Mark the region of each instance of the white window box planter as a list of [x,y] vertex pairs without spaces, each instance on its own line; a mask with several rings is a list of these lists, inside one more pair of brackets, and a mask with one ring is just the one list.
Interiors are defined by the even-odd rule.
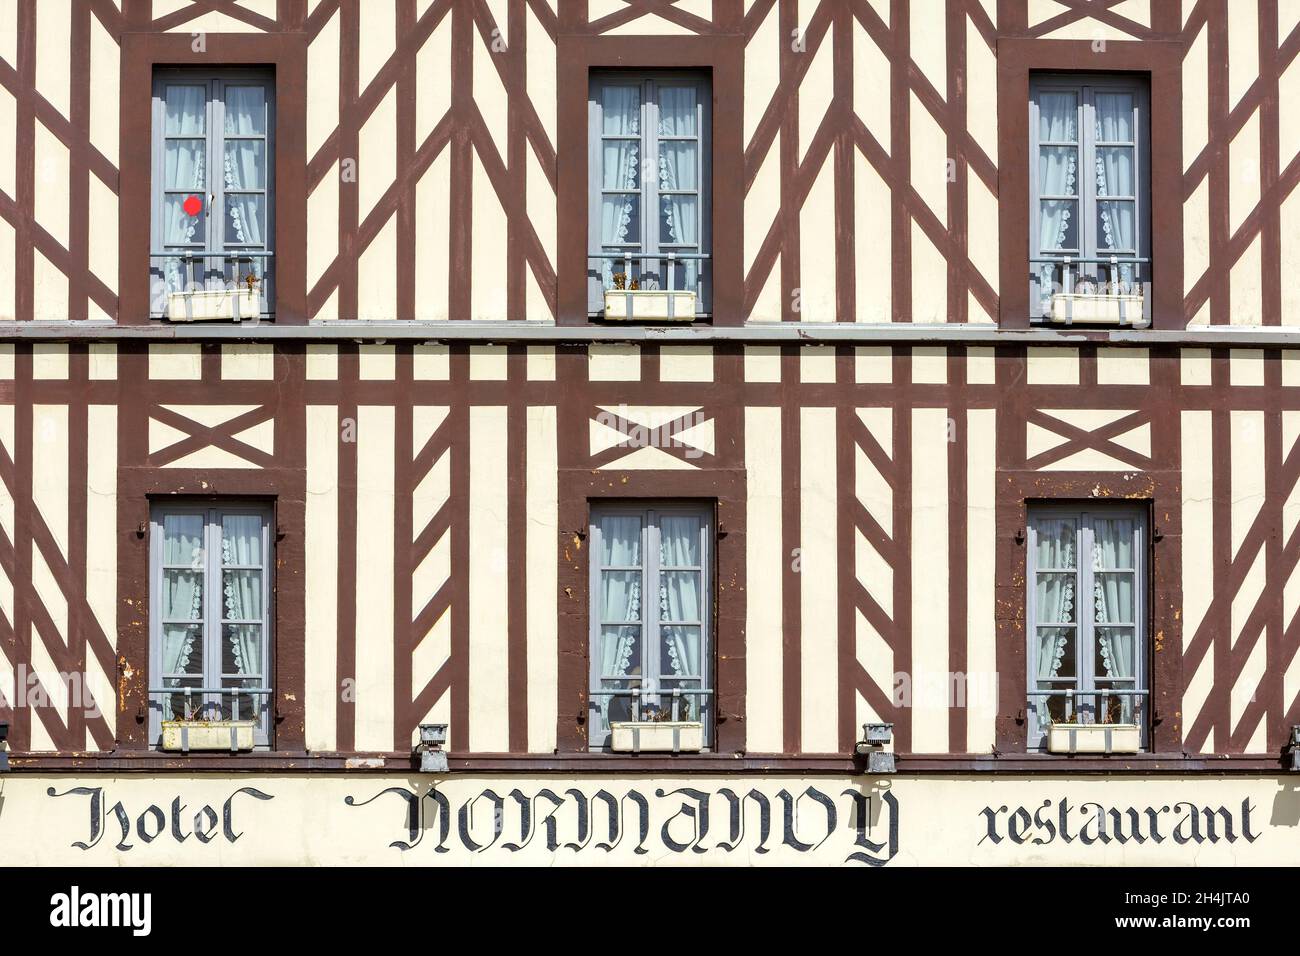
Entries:
[[261,313],[260,297],[256,289],[238,289],[178,292],[168,294],[168,319],[173,322],[208,321],[234,321],[259,317]]
[[254,737],[256,722],[249,720],[211,721],[162,721],[162,749],[166,751],[229,751],[252,750],[255,742]]
[[696,296],[694,291],[642,290],[624,290],[613,289],[605,291],[605,318],[611,320],[669,322],[693,322],[696,315]]
[[1113,753],[1128,754],[1137,753],[1140,748],[1140,728],[1135,724],[1076,724],[1058,723],[1050,725],[1048,733],[1048,751],[1052,753]]
[[1144,298],[1140,295],[1084,293],[1054,293],[1051,300],[1050,318],[1054,324],[1121,325],[1143,328],[1149,324],[1149,319],[1144,316]]
[[621,753],[658,752],[697,752],[703,749],[704,730],[701,722],[678,721],[611,722],[611,750]]

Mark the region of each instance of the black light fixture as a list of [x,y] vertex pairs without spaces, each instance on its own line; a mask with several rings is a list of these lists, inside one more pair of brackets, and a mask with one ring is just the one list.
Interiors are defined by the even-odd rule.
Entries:
[[1293,725],[1291,731],[1291,744],[1290,748],[1291,756],[1290,771],[1300,771],[1300,725]]
[[892,739],[893,723],[869,723],[863,725],[863,739],[856,744],[855,751],[867,757],[865,771],[870,774],[891,774],[896,772],[895,753],[883,749]]
[[446,750],[442,749],[447,743],[448,724],[420,724],[419,729],[419,744],[416,749],[421,758],[420,773],[447,773],[449,769]]
[[[0,772],[8,772],[10,768],[7,754],[3,746],[0,747]],[[0,722],[0,745],[3,745],[6,741],[9,730],[9,726],[8,722]]]

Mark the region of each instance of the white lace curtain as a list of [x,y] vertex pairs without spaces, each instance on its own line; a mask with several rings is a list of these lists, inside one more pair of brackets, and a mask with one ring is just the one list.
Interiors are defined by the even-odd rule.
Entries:
[[[605,248],[640,242],[639,225],[633,228],[639,196],[632,194],[640,190],[639,164],[641,121],[641,92],[639,86],[606,86],[602,90],[602,132],[605,137],[639,137],[631,138],[602,139],[602,190],[627,190],[624,194],[601,194],[601,244]],[[605,259],[601,263],[603,285],[607,289],[613,287],[612,274],[626,270],[624,264]],[[639,274],[639,262],[633,259],[633,275]]]
[[[203,573],[203,520],[197,515],[167,515],[164,520],[163,564],[177,566],[164,572],[162,602],[162,624],[161,667],[163,675],[193,675],[198,680],[188,680],[174,676],[164,678],[164,686],[201,685],[203,670],[203,620],[204,616]],[[184,716],[185,700],[184,695],[171,695],[163,699],[164,720]],[[197,695],[190,698],[190,707],[199,708],[203,699]]]
[[[168,515],[164,517],[163,564],[177,566],[164,571],[162,610],[163,619],[160,657],[165,686],[217,686],[222,675],[205,672],[205,636],[209,631],[204,591],[206,568],[209,558],[205,550],[205,521],[202,515]],[[223,629],[222,672],[249,675],[258,684],[264,678],[262,645],[262,517],[254,515],[224,517],[221,549],[223,569],[229,565],[258,565],[258,570],[223,570],[221,616],[225,620],[258,621],[254,624],[226,624]],[[163,702],[164,719],[184,716],[184,695],[169,695]],[[240,716],[250,717],[263,702],[242,700]],[[191,706],[197,712],[205,700],[203,695],[192,695]],[[230,698],[221,701],[222,713],[231,715]]]
[[[1130,688],[1135,674],[1135,614],[1134,575],[1126,570],[1135,568],[1133,551],[1134,523],[1127,519],[1093,519],[1093,557],[1094,579],[1093,612],[1100,663],[1098,680],[1113,679],[1118,687]],[[1118,709],[1124,722],[1132,721],[1133,697],[1119,698]]]
[[[207,201],[207,88],[203,86],[172,86],[166,88],[164,130],[166,137],[164,152],[164,188],[168,190],[163,206],[162,240],[165,246],[205,244],[206,236],[204,225]],[[182,259],[170,259],[163,265],[169,291],[182,291],[189,281],[198,281],[199,276],[190,276]],[[195,216],[185,210],[185,202],[193,195],[197,195],[201,205]]]
[[[207,85],[168,85],[165,96],[164,190],[168,191],[163,205],[162,242],[167,247],[181,245],[219,247],[227,243],[265,246],[265,195],[238,192],[265,189],[267,134],[265,91],[261,86],[233,86],[226,87],[224,133],[229,137],[256,137],[226,139],[220,177],[226,191],[224,231],[209,238],[207,231],[209,191],[207,115],[209,96]],[[182,291],[190,281],[202,285],[202,271],[190,276],[183,260],[170,258],[163,266],[169,291]],[[200,202],[193,215],[185,209],[185,202],[195,195]],[[256,260],[253,266],[260,276],[264,261]]]
[[[1078,146],[1040,146],[1039,155],[1039,194],[1046,196],[1078,196]],[[1077,143],[1079,138],[1077,98],[1073,93],[1045,92],[1039,98],[1039,142]],[[1045,252],[1077,247],[1078,224],[1074,217],[1077,213],[1077,200],[1058,199],[1040,201],[1039,249]],[[1060,282],[1053,265],[1045,264],[1040,267],[1040,289],[1045,297],[1050,296],[1054,282]]]
[[[600,524],[601,566],[637,569],[601,571],[600,594],[601,632],[600,673],[601,678],[623,678],[641,674],[639,644],[641,613],[641,522],[638,516],[604,516]],[[630,717],[630,698],[607,697],[598,699],[602,724],[607,727],[611,708],[618,717]],[[625,689],[631,686],[631,680],[605,680],[606,689]],[[627,625],[619,625],[612,622],[631,622]]]
[[[262,518],[256,515],[226,515],[222,521],[222,559],[223,569],[239,565],[240,570],[223,570],[223,618],[229,621],[253,621],[259,623],[225,624],[223,638],[228,648],[223,654],[223,670],[252,677],[262,676],[262,560]],[[260,698],[240,697],[238,714],[242,719],[254,716],[263,704]],[[232,698],[226,698],[222,708],[229,714],[232,710]],[[259,684],[261,680],[251,680],[245,684]]]
[[[677,623],[661,625],[662,659],[660,669],[664,691],[678,685],[684,689],[700,687],[700,681],[687,679],[700,677],[702,628],[696,622],[702,622],[701,575],[698,570],[672,570],[699,567],[700,522],[698,518],[687,516],[665,516],[660,523],[660,621]],[[693,719],[699,712],[699,697],[684,697],[679,717]],[[670,698],[663,697],[663,707],[670,707]]]
[[[1054,628],[1046,626],[1055,623],[1069,624],[1076,622],[1075,605],[1076,532],[1073,521],[1048,519],[1037,523],[1037,547],[1034,566],[1039,572],[1051,569],[1065,571],[1070,573],[1038,573],[1036,585],[1036,624],[1040,625],[1037,635],[1037,674],[1041,689],[1051,689],[1050,681],[1059,676],[1069,650],[1074,631],[1070,628]],[[1074,677],[1072,670],[1063,676]]]
[[264,199],[261,195],[240,194],[232,191],[264,188],[265,145],[265,93],[260,86],[230,86],[225,89],[224,130],[227,137],[258,137],[250,139],[231,138],[225,139],[224,180],[226,191],[226,242],[257,245],[263,244]]
[[[695,137],[691,140],[662,140],[660,146],[658,183],[661,190],[688,190],[692,193],[671,193],[661,197],[661,242],[689,246],[699,246],[699,210],[697,166],[699,149],[696,90],[692,87],[669,87],[661,88],[659,95],[659,135]],[[686,260],[679,269],[679,275],[674,281],[675,288],[696,289],[700,266],[699,260]],[[680,251],[695,252],[699,249],[686,249]]]
[[[1136,196],[1134,153],[1132,147],[1098,145],[1096,149],[1095,170],[1099,233],[1097,245],[1099,255],[1108,250],[1132,251],[1136,249],[1136,228],[1134,203],[1130,201],[1108,200],[1108,196]],[[1134,140],[1132,95],[1125,93],[1099,93],[1094,94],[1095,138],[1098,143],[1115,142],[1130,142]],[[1120,266],[1119,280],[1126,284],[1133,280],[1133,266]]]

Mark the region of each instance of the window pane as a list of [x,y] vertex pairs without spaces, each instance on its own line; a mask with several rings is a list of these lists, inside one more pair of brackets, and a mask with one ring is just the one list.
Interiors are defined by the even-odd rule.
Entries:
[[263,86],[229,86],[225,87],[225,111],[224,132],[230,135],[265,135],[267,131],[265,93]]
[[[1105,723],[1134,723],[1138,714],[1142,713],[1143,697],[1126,694],[1109,696],[1099,694],[1089,699],[1089,703],[1094,709],[1098,722]],[[1098,680],[1097,685],[1098,690],[1111,689],[1131,690],[1135,687],[1132,681]]]
[[659,618],[664,621],[693,622],[701,621],[700,571],[666,571],[660,573]]
[[1067,570],[1076,568],[1076,523],[1073,518],[1055,519],[1037,519],[1034,524],[1037,542],[1035,557],[1035,566],[1037,570]]
[[701,676],[701,628],[697,626],[671,626],[661,628],[661,669],[665,677],[664,686],[660,689],[671,689],[668,678],[690,677],[695,678]]
[[1096,632],[1097,638],[1094,667],[1098,680],[1132,679],[1135,675],[1135,648],[1134,629],[1130,627],[1099,627]]
[[203,564],[203,545],[204,519],[202,515],[168,514],[163,517],[163,563],[167,565],[183,565],[196,569],[201,569]]
[[1108,519],[1094,518],[1092,523],[1094,544],[1093,551],[1093,568],[1098,570],[1131,569],[1135,567],[1133,549],[1135,521],[1129,518]]
[[1097,572],[1094,577],[1093,620],[1097,623],[1118,623],[1129,624],[1135,622],[1134,587],[1134,579],[1132,573],[1120,572]]
[[1076,612],[1076,582],[1074,573],[1046,573],[1038,572],[1035,601],[1037,624],[1073,623],[1077,621]]
[[1039,167],[1039,196],[1076,196],[1078,183],[1078,150],[1074,147],[1040,146]]
[[607,622],[633,622],[641,620],[641,571],[601,571],[601,603],[600,608],[601,620]]
[[640,126],[641,90],[639,85],[618,86],[606,85],[601,88],[602,132],[606,135],[640,136]]
[[1097,147],[1095,165],[1096,190],[1098,197],[1115,196],[1136,196],[1135,162],[1133,147]]
[[640,144],[637,140],[608,139],[602,141],[602,159],[601,188],[607,190],[640,190]]
[[692,141],[665,141],[660,144],[658,167],[658,182],[660,190],[695,190],[699,187],[697,173],[699,160],[698,145]]
[[1131,252],[1136,249],[1136,232],[1135,203],[1128,201],[1102,200],[1097,203],[1097,213],[1098,255],[1105,255],[1108,251]]
[[[622,722],[634,720],[634,712],[645,709],[636,706],[635,699],[632,695],[600,695],[593,697],[592,703],[596,712],[596,731],[608,731],[610,722]],[[600,686],[602,690],[630,690],[641,686],[640,680],[630,679],[628,680],[602,680]]]
[[[162,640],[160,663],[161,674],[167,676],[185,674],[203,676],[203,625],[174,625],[165,625],[161,628]],[[182,686],[170,683],[165,686]],[[203,686],[197,683],[191,686]]]
[[[699,215],[697,198],[693,195],[670,195],[660,197],[659,240],[662,245],[683,245],[695,247],[699,244]],[[696,250],[692,248],[684,251],[692,252]]]
[[[268,699],[267,695],[245,695],[223,694],[220,699],[221,718],[225,720],[237,719],[262,721],[266,713]],[[221,686],[225,688],[257,688],[263,686],[263,677],[259,675],[254,677],[240,678],[223,678]]]
[[203,570],[163,570],[161,611],[163,620],[188,620],[201,621],[203,617]]
[[[229,244],[261,246],[265,244],[266,232],[265,222],[266,208],[265,197],[260,195],[240,194],[233,195],[227,194],[225,198],[226,213],[225,234],[225,242]],[[240,272],[247,272],[246,267]]]
[[260,675],[263,669],[264,654],[262,645],[263,631],[261,625],[224,625],[223,629],[222,652],[222,674]]
[[676,688],[680,688],[683,692],[676,702],[675,719],[681,721],[698,721],[702,719],[701,715],[709,700],[708,696],[684,693],[688,690],[700,689],[701,681],[697,676],[687,678],[665,678],[661,681],[660,696],[661,708],[670,719],[674,716],[674,699],[671,692]]
[[167,139],[164,148],[164,188],[171,189],[204,191],[206,182],[206,141],[202,139]]
[[[162,242],[164,246],[193,245],[201,248],[205,241],[205,232],[202,209],[193,215],[186,211],[185,204],[190,195],[186,194],[168,194],[164,200],[162,214]],[[177,269],[183,271],[190,267],[179,260],[176,265]],[[199,203],[204,203],[206,196],[198,195]]]
[[698,104],[696,89],[692,87],[660,87],[658,96],[659,110],[658,134],[666,136],[698,136],[697,108]]
[[[197,719],[214,715],[205,711],[205,696],[198,693],[185,694],[175,693],[163,695],[161,702],[163,720],[177,720],[189,717]],[[164,679],[162,686],[199,688],[204,686],[200,676],[193,677]]]
[[262,140],[233,140],[225,142],[225,153],[223,174],[225,187],[229,190],[256,190],[266,188],[266,143]]
[[1039,142],[1077,142],[1078,136],[1077,95],[1072,92],[1044,92],[1039,95]]
[[[640,196],[635,194],[602,195],[601,204],[601,245],[606,246],[639,245],[641,233],[640,204]],[[625,265],[621,260],[616,263],[605,260],[607,266],[618,265],[613,271],[624,271]],[[640,260],[633,257],[633,270],[639,270]]]
[[660,564],[665,567],[696,567],[701,564],[700,553],[700,533],[701,519],[696,516],[663,516],[660,522]]
[[262,587],[262,571],[224,571],[223,576],[223,598],[222,613],[223,619],[234,620],[261,620],[263,616]]
[[1096,92],[1093,97],[1095,117],[1095,139],[1099,142],[1134,142],[1133,116],[1134,106],[1133,96],[1128,93]]
[[1075,646],[1075,628],[1039,628],[1037,632],[1037,678],[1041,681],[1049,681],[1077,677]]
[[601,567],[639,567],[641,563],[641,519],[639,515],[605,515],[600,518],[601,553],[600,557]]
[[640,627],[606,627],[601,630],[598,665],[599,675],[603,678],[610,678],[641,674],[641,652]]
[[222,561],[225,566],[237,565],[242,566],[264,566],[262,546],[263,519],[261,515],[245,515],[227,514],[222,516]]
[[1040,224],[1039,247],[1041,251],[1075,250],[1079,249],[1078,227],[1078,202],[1071,200],[1063,201],[1040,201]]
[[207,86],[190,86],[170,85],[166,87],[164,133],[169,136],[204,136],[206,127]]

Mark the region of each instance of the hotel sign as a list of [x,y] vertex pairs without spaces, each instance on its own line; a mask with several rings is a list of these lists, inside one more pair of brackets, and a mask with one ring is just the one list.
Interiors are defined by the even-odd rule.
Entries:
[[696,778],[451,776],[438,779],[406,775],[36,776],[8,775],[0,804],[0,864],[394,864],[745,864],[887,866],[918,864],[1300,864],[1300,789],[1288,777],[1156,778],[899,777],[895,778],[754,776]]

